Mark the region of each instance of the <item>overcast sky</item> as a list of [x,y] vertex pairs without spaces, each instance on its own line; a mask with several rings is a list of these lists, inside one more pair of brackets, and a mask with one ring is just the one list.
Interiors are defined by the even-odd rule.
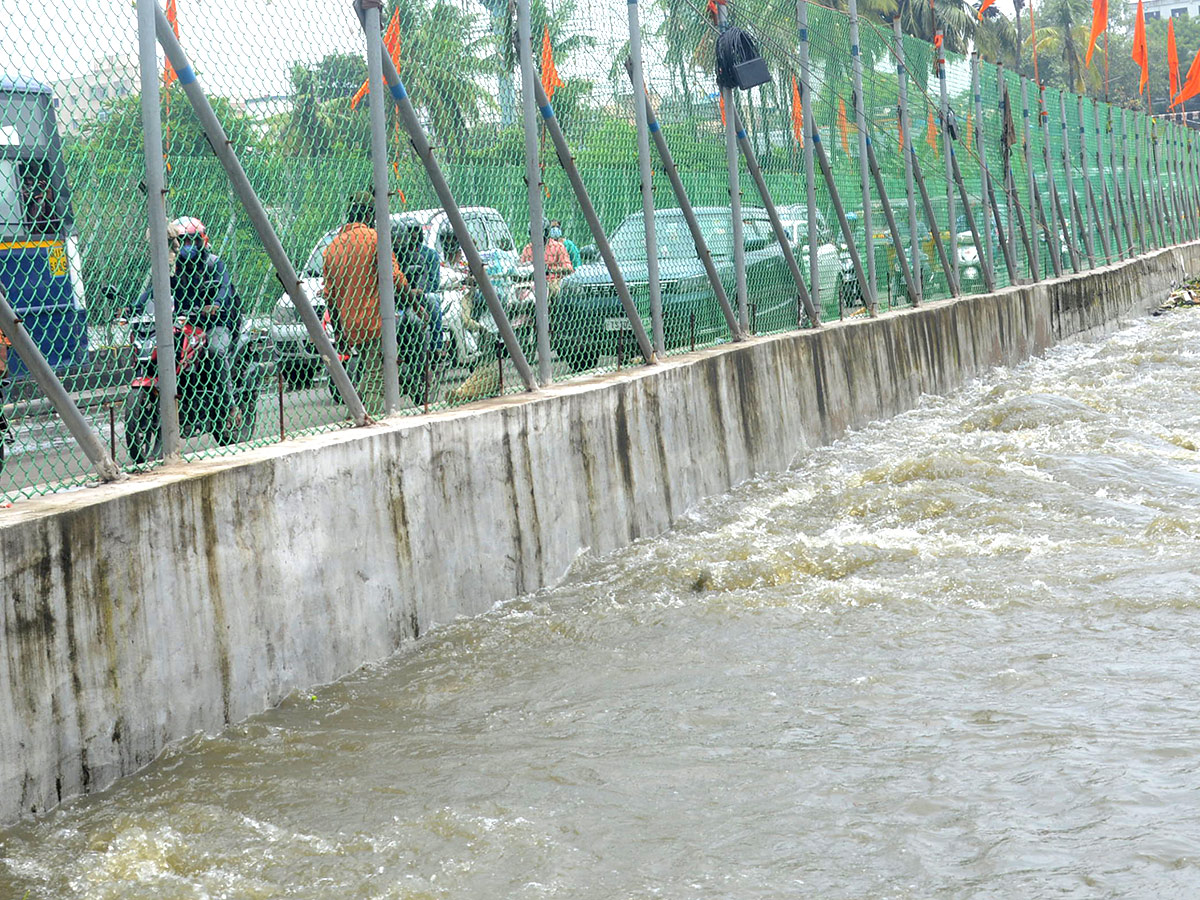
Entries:
[[[361,35],[350,3],[345,0],[269,0],[263,5],[245,0],[178,0],[182,40],[203,80],[216,93],[244,97],[287,93],[289,66],[296,61],[315,61],[330,52],[364,52]],[[85,73],[98,61],[110,55],[136,59],[136,11],[131,0],[58,0],[43,4],[27,0],[0,0],[0,74],[55,81]],[[578,54],[563,67],[563,75],[580,74],[602,82],[616,53],[626,39],[626,0],[578,0],[578,24],[597,36],[598,46],[586,54]],[[650,79],[663,80],[663,69],[655,64],[660,50],[648,37],[645,51]],[[645,30],[652,31],[654,13],[649,4],[642,4]],[[1011,0],[998,0],[997,6],[1011,15]]]

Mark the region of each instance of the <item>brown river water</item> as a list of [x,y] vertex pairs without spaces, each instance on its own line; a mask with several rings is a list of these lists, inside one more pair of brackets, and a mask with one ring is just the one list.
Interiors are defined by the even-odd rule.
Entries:
[[563,584],[439,628],[393,659],[307,693],[220,735],[192,738],[109,790],[0,832],[0,900],[290,898],[333,900],[428,898],[631,900],[710,898],[1188,898],[1200,896],[1200,310],[1141,320],[1098,343],[1069,345],[799,458],[791,471],[752,481],[693,510],[672,532],[601,559],[582,558]]

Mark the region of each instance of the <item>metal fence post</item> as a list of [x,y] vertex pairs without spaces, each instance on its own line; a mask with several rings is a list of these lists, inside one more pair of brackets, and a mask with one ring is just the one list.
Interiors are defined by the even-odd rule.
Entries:
[[1100,204],[1105,214],[1106,218],[1104,233],[1111,236],[1113,255],[1113,259],[1119,260],[1121,256],[1120,249],[1120,240],[1117,218],[1108,187],[1102,153],[1102,135],[1099,121],[1097,100],[1092,98],[1093,127],[1095,138],[1095,157],[1100,185]]
[[1087,152],[1083,99],[1082,95],[1076,95],[1077,105],[1080,162],[1089,217],[1089,228],[1099,234],[1106,264],[1112,261],[1111,250],[1109,238],[1104,226],[1099,204],[1097,203],[1090,176]]
[[1113,108],[1110,104],[1106,104],[1107,121],[1106,126],[1108,137],[1109,164],[1113,186],[1112,191],[1116,198],[1121,231],[1127,249],[1126,256],[1133,256],[1136,252],[1134,242],[1133,233],[1125,201],[1125,195],[1121,188],[1120,171],[1117,166],[1116,157],[1116,139],[1113,118]]
[[864,296],[871,316],[877,315],[877,283],[876,262],[874,256],[874,231],[867,154],[868,136],[863,91],[862,64],[858,23],[857,0],[848,0],[848,15],[854,103],[859,155],[859,169],[863,206],[863,218],[868,284],[864,286]]
[[[1031,248],[1032,254],[1030,262],[1031,274],[1035,283],[1041,280],[1041,271],[1040,256],[1036,230],[1036,217],[1038,213],[1038,200],[1033,168],[1032,138],[1028,97],[1027,80],[1019,75],[1022,110],[1022,127],[1023,131],[1022,148],[1027,180],[1028,207],[1030,211],[1032,234]],[[1050,237],[1047,232],[1047,252],[1050,252]]]
[[801,306],[809,316],[810,320],[819,320],[819,314],[813,303],[791,247],[790,238],[784,228],[760,167],[755,153],[739,115],[735,114],[735,122],[739,144],[747,163],[747,167],[757,187],[777,239],[780,243],[786,262],[796,284]]
[[202,126],[211,147],[221,163],[285,289],[302,317],[309,335],[326,364],[352,419],[360,426],[370,423],[370,419],[331,342],[302,287],[299,279],[216,115],[164,13],[155,0],[143,0],[154,9],[156,33]]
[[[527,391],[537,391],[537,380],[522,349],[476,246],[467,228],[459,206],[434,157],[429,143],[394,63],[389,55],[383,54],[384,75],[400,116],[401,121],[439,199],[467,261],[470,270],[495,322],[505,347]],[[540,90],[540,82],[534,86]]]
[[1063,208],[1063,202],[1057,189],[1050,148],[1049,114],[1045,102],[1044,85],[1039,85],[1039,109],[1040,125],[1043,136],[1043,163],[1051,194],[1051,199],[1057,224],[1056,228],[1060,230],[1055,243],[1060,245],[1050,249],[1051,253],[1060,254],[1062,244],[1067,247],[1070,264],[1074,273],[1078,273],[1081,269],[1079,252],[1072,237],[1067,214]]
[[950,111],[946,78],[944,40],[942,28],[938,26],[935,32],[935,42],[936,66],[940,97],[940,112],[942,131],[946,187],[947,218],[949,233],[949,255],[955,282],[961,285],[959,267],[957,233],[957,218],[955,206],[955,188],[952,159],[953,148],[949,122]]
[[[1050,210],[1046,211],[1046,203],[1042,191],[1037,188],[1034,173],[1033,151],[1030,127],[1027,114],[1025,123],[1026,131],[1026,146],[1028,173],[1032,193],[1037,204],[1037,211],[1046,241],[1046,254],[1050,260],[1052,269],[1056,278],[1062,276],[1061,241],[1058,221],[1055,217],[1058,212],[1057,195],[1052,174],[1047,166],[1047,189],[1050,195]],[[1028,79],[1021,78],[1023,104],[1028,110]],[[1041,132],[1042,106],[1039,91],[1039,104],[1037,110],[1039,121],[1039,133]]]
[[[17,354],[93,465],[100,479],[107,482],[121,479],[123,476],[100,437],[94,432],[44,356],[9,302],[4,287],[0,283],[0,330],[10,342],[12,351]],[[171,359],[173,364],[174,356],[172,347]]]
[[1134,190],[1139,198],[1142,208],[1143,219],[1147,233],[1146,250],[1158,247],[1159,237],[1156,219],[1157,213],[1157,202],[1153,191],[1147,189],[1149,167],[1146,161],[1146,152],[1148,145],[1143,118],[1140,112],[1133,112],[1133,145],[1135,176]]
[[1070,159],[1069,135],[1064,94],[1060,92],[1059,97],[1062,151],[1064,170],[1068,184],[1073,218],[1077,239],[1083,241],[1089,263],[1089,268],[1096,268],[1096,261],[1092,236],[1088,227],[1080,206]]
[[[810,293],[814,306],[820,311],[819,244],[819,231],[817,227],[816,182],[813,143],[810,139],[804,143],[803,154],[806,190],[807,224],[807,236],[809,255]],[[799,34],[800,93],[802,110],[805,116],[811,117],[815,116],[810,90],[810,51],[807,21],[807,0],[796,0],[796,15]]]
[[397,330],[397,309],[393,270],[393,258],[388,172],[386,115],[384,106],[382,64],[383,48],[380,17],[383,0],[357,0],[360,13],[365,16],[364,31],[366,42],[369,92],[368,98],[373,187],[377,241],[376,256],[381,325],[382,369],[384,410],[387,415],[398,412],[401,404],[399,378]]
[[[974,128],[977,151],[979,156],[981,196],[984,214],[984,230],[989,233],[984,246],[987,266],[995,273],[993,248],[990,232],[994,213],[989,192],[990,176],[987,158],[986,141],[980,84],[981,83],[980,70],[981,61],[978,52],[973,52],[970,59],[971,71],[971,102],[974,106],[975,116]],[[1010,281],[1013,274],[1009,273]]]
[[898,95],[898,119],[901,136],[901,154],[904,160],[906,195],[909,223],[909,235],[913,284],[915,291],[914,305],[918,305],[923,298],[922,257],[917,223],[916,202],[913,173],[913,154],[911,130],[908,113],[907,92],[907,71],[903,38],[899,15],[894,15],[892,21],[895,50],[897,61]]
[[[737,139],[734,122],[735,92],[730,88],[720,88],[723,107],[726,159],[728,173],[732,227],[733,256],[740,328],[744,331],[749,331],[748,300],[748,291],[746,271]],[[728,27],[727,0],[716,0],[719,32],[724,32]]]
[[1128,141],[1128,126],[1126,118],[1126,111],[1122,108],[1120,115],[1121,144],[1123,189],[1128,206],[1130,220],[1134,230],[1136,230],[1138,243],[1135,252],[1145,252],[1146,244],[1142,218],[1139,212],[1139,205],[1135,198],[1132,187],[1129,164]]
[[535,82],[536,98],[560,163],[567,175],[601,257],[605,263],[644,360],[649,365],[655,364],[657,360],[636,306],[579,172],[549,100],[540,82]]
[[637,0],[627,0],[629,36],[629,56],[634,84],[632,96],[637,134],[638,158],[645,237],[648,288],[653,346],[656,353],[665,354],[665,338],[655,222],[649,135],[645,104],[638,102],[638,95],[644,82],[639,6]]
[[[854,239],[833,175],[831,167],[826,154],[813,115],[810,138],[814,146],[814,152],[828,190],[830,199],[839,223],[856,276],[861,283],[865,281],[866,275]],[[844,298],[839,295],[839,319],[843,314]]]
[[[731,338],[735,342],[745,340],[723,284],[676,166],[653,110],[643,84],[640,88],[647,118],[648,128],[687,225],[698,255],[705,269],[707,277],[720,306],[730,332]],[[639,89],[639,85],[634,85],[635,97]],[[628,65],[626,73],[632,74]],[[813,324],[819,326],[819,318]]]
[[940,230],[934,212],[931,200],[915,150],[910,153],[912,161],[914,178],[922,201],[924,211],[929,223],[933,242],[943,271],[946,277],[951,295],[955,297],[960,296],[961,289],[957,274],[947,254],[945,246],[941,238]]
[[180,422],[178,413],[173,299],[171,289],[163,147],[154,9],[156,1],[144,3],[137,10],[142,125],[148,226],[151,264],[151,294],[153,301],[156,337],[160,427],[164,459],[171,460],[178,458],[181,450]]
[[1154,119],[1150,119],[1150,130],[1151,138],[1150,159],[1152,167],[1152,181],[1159,200],[1160,217],[1163,221],[1162,231],[1163,235],[1163,246],[1178,242],[1175,231],[1175,217],[1162,187],[1162,177],[1159,156],[1159,141],[1157,124]]
[[910,300],[915,307],[919,301],[919,296],[907,258],[904,243],[898,227],[887,195],[880,168],[873,148],[873,144],[868,136],[865,146],[869,166],[879,194],[882,208],[888,226],[897,260]]
[[518,48],[522,94],[522,115],[525,156],[525,174],[529,212],[531,257],[533,272],[535,303],[535,322],[539,380],[544,386],[553,380],[549,324],[549,297],[545,255],[545,239],[542,226],[545,216],[543,205],[543,189],[539,151],[538,123],[534,84],[536,77],[532,57],[532,33],[530,0],[517,0]]

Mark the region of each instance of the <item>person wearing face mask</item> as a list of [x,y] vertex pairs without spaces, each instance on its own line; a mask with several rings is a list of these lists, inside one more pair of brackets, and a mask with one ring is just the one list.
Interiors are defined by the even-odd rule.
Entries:
[[[574,266],[562,240],[553,236],[552,225],[544,222],[543,231],[543,236],[545,243],[545,263],[551,294],[557,294],[557,289],[562,278],[573,272]],[[532,245],[528,244],[524,247],[521,257],[522,264],[527,265],[532,262]]]
[[[174,312],[204,330],[219,386],[231,428],[239,425],[243,413],[234,403],[230,372],[230,358],[235,336],[240,330],[242,317],[241,300],[235,289],[227,266],[215,253],[211,252],[205,226],[198,218],[181,216],[168,224],[170,283]],[[148,283],[136,306],[152,314],[152,287]]]
[[568,254],[573,268],[578,268],[582,263],[582,258],[578,246],[570,239],[564,236],[562,226],[560,220],[552,220],[550,224],[550,229],[549,236],[551,240],[560,240]]

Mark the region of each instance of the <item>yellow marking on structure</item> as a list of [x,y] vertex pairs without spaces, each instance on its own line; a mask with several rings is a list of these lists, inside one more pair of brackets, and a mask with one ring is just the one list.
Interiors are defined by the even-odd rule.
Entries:
[[49,241],[37,241],[15,242],[0,243],[0,251],[14,249],[51,248],[55,247],[64,248],[63,241],[47,240]]

